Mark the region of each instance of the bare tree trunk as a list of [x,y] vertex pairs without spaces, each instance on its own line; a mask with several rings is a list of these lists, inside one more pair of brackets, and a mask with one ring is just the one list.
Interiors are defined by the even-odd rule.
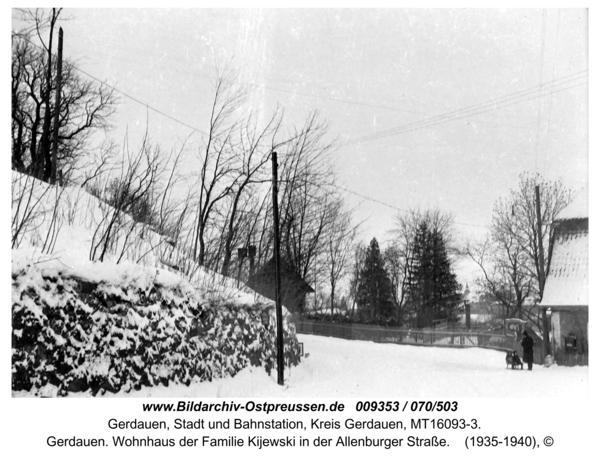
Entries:
[[[52,48],[54,27],[61,10],[56,11],[56,8],[53,8],[51,17],[49,23],[49,38],[47,50],[47,64],[46,87],[44,94],[43,101],[45,111],[40,143],[40,151],[38,157],[38,178],[45,181],[49,181],[51,170],[50,132],[51,116],[52,109],[51,104],[52,80]],[[60,108],[54,107],[58,110]]]

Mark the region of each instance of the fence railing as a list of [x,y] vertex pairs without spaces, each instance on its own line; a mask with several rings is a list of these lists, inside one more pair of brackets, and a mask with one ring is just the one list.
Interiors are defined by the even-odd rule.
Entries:
[[[487,332],[480,330],[447,329],[443,330],[419,330],[383,327],[371,325],[337,323],[295,319],[296,332],[302,334],[311,334],[353,340],[361,340],[382,343],[463,348],[468,347],[475,347],[493,349],[503,351],[516,349],[521,355],[521,346],[514,336]],[[573,354],[570,358],[563,355],[555,361],[561,365],[587,365],[587,356],[580,355],[577,359]],[[540,339],[534,346],[534,363],[543,365],[545,357],[543,345]]]
[[372,342],[451,347],[480,347],[500,349],[513,348],[506,335],[475,331],[471,332],[465,332],[448,329],[444,330],[411,330],[396,328],[390,328],[371,325],[331,323],[299,319],[296,323],[296,329],[297,333],[311,334],[355,340],[374,341]]

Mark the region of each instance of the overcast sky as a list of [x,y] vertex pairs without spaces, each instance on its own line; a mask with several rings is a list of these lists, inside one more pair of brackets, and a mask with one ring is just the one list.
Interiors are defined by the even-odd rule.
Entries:
[[[200,130],[206,130],[210,80],[215,74],[214,61],[232,59],[244,81],[253,85],[252,104],[267,116],[277,103],[283,107],[290,122],[300,123],[315,108],[330,125],[331,138],[337,137],[340,146],[335,153],[340,185],[345,188],[349,206],[358,205],[357,220],[365,220],[362,237],[384,239],[399,209],[437,208],[455,215],[459,233],[481,233],[490,220],[494,202],[517,185],[520,172],[538,172],[548,179],[559,179],[578,191],[587,183],[588,161],[588,16],[584,9],[331,9],[325,10],[183,9],[177,10],[69,9],[63,10],[64,56],[77,61],[80,68],[142,102],[138,104],[124,97],[113,120],[117,140],[129,129],[131,135],[146,122],[146,104]],[[149,110],[152,137],[168,149],[189,135],[192,129]]]

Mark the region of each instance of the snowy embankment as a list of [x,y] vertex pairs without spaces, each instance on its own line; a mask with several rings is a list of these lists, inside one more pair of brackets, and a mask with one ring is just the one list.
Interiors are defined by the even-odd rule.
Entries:
[[534,366],[532,371],[506,369],[503,352],[476,348],[445,348],[373,343],[299,334],[297,339],[304,344],[304,349],[308,354],[297,367],[285,368],[285,386],[278,386],[274,374],[268,375],[263,371],[252,368],[245,369],[234,377],[185,386],[156,387],[129,394],[117,394],[116,396],[162,397],[270,397],[274,398],[303,397],[423,398],[446,397],[473,398],[588,397],[588,367]]
[[[180,275],[163,269],[167,265],[181,265],[189,260],[161,236],[123,214],[115,214],[113,209],[81,189],[53,187],[27,176],[13,173],[12,238],[12,384],[15,395],[62,396],[75,393],[91,395],[113,392],[125,393],[155,386],[188,385],[233,375],[252,365],[269,374],[276,361],[273,302],[246,289],[237,287],[234,281],[196,266],[185,281]],[[286,364],[295,365],[300,361],[299,350],[293,327],[284,321]]]
[[[166,264],[181,266],[187,259],[152,231],[124,217],[103,261],[91,260],[94,246],[100,247],[110,209],[79,188],[53,188],[28,177],[13,173],[13,239],[19,247],[12,252],[13,315],[13,382],[20,383],[12,396],[52,395],[87,396],[98,390],[108,396],[177,397],[588,397],[588,367],[534,367],[533,372],[506,370],[503,353],[493,350],[420,347],[352,341],[298,334],[307,355],[298,366],[285,367],[285,386],[277,386],[274,373],[266,373],[273,363],[273,326],[263,327],[259,314],[264,307],[272,309],[272,302],[236,285],[232,280],[197,268],[185,283],[180,276],[162,269]],[[298,361],[296,339],[291,328],[286,327],[288,356],[293,363]]]
[[[254,366],[270,372],[273,368],[276,356],[273,325],[263,326],[260,313],[266,309],[272,319],[272,307],[265,308],[239,305],[232,302],[207,299],[183,280],[168,272],[135,266],[126,270],[113,265],[113,270],[123,273],[115,283],[100,278],[95,282],[63,274],[60,270],[46,268],[42,270],[28,264],[21,265],[13,260],[12,286],[12,386],[17,392],[22,390],[45,396],[62,396],[79,392],[94,395],[106,392],[129,392],[152,386],[178,383],[186,385],[236,374],[245,367]],[[292,329],[285,325],[286,342],[285,358],[289,364],[299,364],[299,349]]]

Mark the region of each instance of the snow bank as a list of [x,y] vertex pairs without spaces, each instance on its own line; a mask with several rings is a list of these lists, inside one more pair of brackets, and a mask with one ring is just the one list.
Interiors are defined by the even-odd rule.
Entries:
[[[159,385],[168,386],[173,383],[187,385],[234,375],[249,366],[260,367],[268,373],[274,368],[276,351],[274,325],[262,325],[261,312],[266,309],[274,323],[273,305],[252,303],[249,307],[244,301],[219,299],[194,288],[186,281],[167,271],[130,264],[95,263],[74,269],[51,257],[34,262],[23,252],[13,252],[12,287],[12,382],[13,390],[28,392],[33,395],[60,396],[78,392],[94,395],[106,392],[129,392]],[[285,358],[288,365],[297,365],[300,360],[300,349],[292,326],[286,322],[284,328],[286,336]]]
[[228,377],[185,386],[180,384],[167,387],[160,386],[144,388],[138,392],[110,394],[106,396],[128,397],[225,398],[374,398],[522,398],[561,398],[568,399],[589,397],[589,367],[574,367],[534,365],[533,371],[506,369],[503,352],[478,348],[461,349],[374,343],[298,334],[307,354],[300,365],[285,369],[285,385],[278,386],[275,374],[268,375],[265,371],[252,367],[245,368],[233,378]]

